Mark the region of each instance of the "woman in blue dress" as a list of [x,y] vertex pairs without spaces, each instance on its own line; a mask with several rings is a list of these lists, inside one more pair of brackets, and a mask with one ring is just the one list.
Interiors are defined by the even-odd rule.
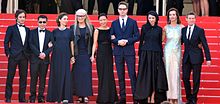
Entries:
[[73,94],[79,97],[78,101],[81,103],[88,102],[88,96],[92,96],[93,95],[92,88],[92,71],[91,62],[90,58],[92,53],[93,33],[94,29],[93,25],[90,24],[87,13],[84,9],[80,9],[76,11],[75,18],[75,24],[70,27],[73,31],[74,33],[74,46],[70,47],[74,49],[74,53],[75,63],[73,64],[73,68],[72,72],[73,76]]
[[51,59],[50,74],[49,79],[48,90],[47,101],[50,102],[56,102],[60,103],[61,101],[64,103],[69,103],[73,102],[72,91],[71,77],[70,68],[71,50],[70,46],[71,42],[73,45],[73,32],[69,29],[66,28],[66,26],[68,22],[68,17],[66,13],[62,13],[58,16],[57,20],[58,28],[54,30],[53,31],[53,37],[54,41],[52,42],[53,44],[53,50]]

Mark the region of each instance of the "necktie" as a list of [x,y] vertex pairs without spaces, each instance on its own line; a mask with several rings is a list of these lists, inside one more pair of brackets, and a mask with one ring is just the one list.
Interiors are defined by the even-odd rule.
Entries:
[[39,30],[39,32],[45,32],[45,30]]
[[189,30],[187,39],[190,40],[191,31],[191,27],[189,27]]
[[125,27],[125,23],[123,18],[122,20],[122,27],[123,31]]

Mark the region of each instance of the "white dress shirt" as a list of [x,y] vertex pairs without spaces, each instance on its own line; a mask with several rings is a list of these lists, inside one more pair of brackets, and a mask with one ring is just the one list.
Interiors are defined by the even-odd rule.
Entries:
[[26,32],[25,27],[21,26],[20,27],[18,23],[17,27],[18,25],[18,28],[22,41],[23,46],[25,44]]
[[[189,40],[190,40],[194,29],[195,25],[190,26],[188,25],[187,29],[187,33],[186,34],[188,40],[188,37],[189,37]],[[189,27],[191,27],[191,29],[190,34],[189,33]],[[188,35],[189,35],[191,35],[189,36]]]
[[124,19],[124,26],[126,26],[126,22],[127,22],[128,17],[127,14],[124,18],[120,17],[119,16],[119,20],[121,28],[122,28],[123,20],[121,19]]
[[[39,40],[39,44],[40,52],[43,52],[43,49],[45,37],[45,32],[40,32],[40,28],[38,28],[38,32]],[[43,30],[45,30],[44,28]]]

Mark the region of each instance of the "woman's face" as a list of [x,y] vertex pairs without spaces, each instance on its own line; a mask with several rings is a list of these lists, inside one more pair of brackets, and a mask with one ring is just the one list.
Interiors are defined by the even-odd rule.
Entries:
[[80,14],[76,15],[77,17],[77,21],[80,23],[85,22],[86,16],[88,15],[84,14]]
[[99,18],[99,22],[101,26],[107,26],[107,24],[108,20],[106,16],[102,16]]
[[65,26],[67,25],[68,21],[68,16],[63,16],[60,20],[59,18],[60,24],[60,25]]
[[172,10],[174,11],[170,11],[169,14],[169,20],[172,22],[176,21],[177,19],[176,11]]
[[154,26],[156,22],[156,17],[152,15],[149,14],[148,16],[148,20],[151,25]]

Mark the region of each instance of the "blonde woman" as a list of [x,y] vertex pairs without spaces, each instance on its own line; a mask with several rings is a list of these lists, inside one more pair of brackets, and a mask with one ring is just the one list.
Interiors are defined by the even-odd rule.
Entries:
[[73,78],[73,85],[74,95],[78,96],[79,97],[78,101],[81,103],[87,103],[88,101],[88,96],[92,96],[93,95],[92,88],[92,71],[91,62],[90,58],[92,53],[93,35],[94,28],[93,25],[90,24],[89,19],[87,13],[84,9],[80,9],[76,11],[75,18],[75,24],[70,27],[71,29],[74,33],[74,46],[71,47],[74,52],[74,58],[75,62],[73,65],[73,72],[72,70]]

